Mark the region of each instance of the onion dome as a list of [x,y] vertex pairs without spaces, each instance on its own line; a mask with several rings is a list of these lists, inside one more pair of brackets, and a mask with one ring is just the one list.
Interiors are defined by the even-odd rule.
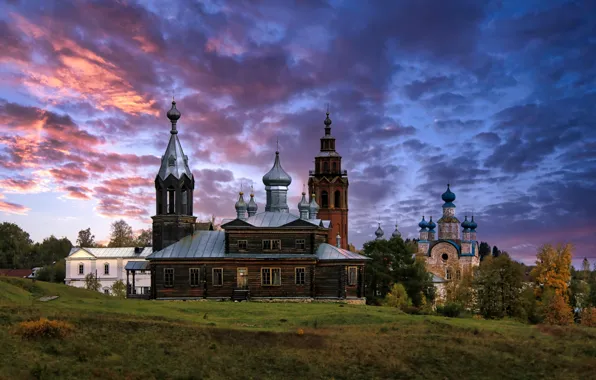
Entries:
[[375,231],[376,239],[379,240],[383,238],[384,232],[381,227],[380,223],[379,222],[377,230]]
[[279,155],[279,151],[276,151],[275,161],[273,166],[269,172],[263,176],[263,183],[267,186],[289,186],[292,180],[291,176],[283,169],[280,163]]
[[467,215],[466,214],[465,219],[461,224],[461,226],[464,230],[465,231],[469,229],[470,229],[470,223],[467,219]]
[[448,187],[446,192],[442,194],[441,198],[445,203],[449,203],[453,202],[456,198],[455,194],[450,190],[450,186],[448,183]]
[[421,229],[421,230],[425,231],[428,226],[428,224],[425,220],[424,216],[423,215],[421,222],[420,221],[418,225]]
[[399,230],[398,231],[398,226],[396,222],[394,233],[393,231],[392,236],[392,237],[396,238],[397,237],[401,237],[401,234]]
[[250,200],[247,206],[247,210],[250,217],[251,216],[255,215],[258,209],[258,206],[254,199],[254,194],[251,188]]
[[316,219],[318,211],[319,211],[319,206],[315,200],[315,196],[314,192],[311,196],[311,200],[309,205],[309,209],[310,219]]
[[302,193],[302,197],[299,203],[298,204],[298,208],[300,216],[303,219],[308,219],[309,209],[310,204],[309,203],[306,199],[305,195],[307,194],[303,191]]
[[167,112],[167,116],[170,121],[172,122],[173,126],[173,130],[175,130],[175,124],[180,117],[181,117],[181,113],[177,110],[176,105],[176,103],[173,99],[172,102],[172,108]]
[[432,220],[432,216],[431,216],[428,223],[427,222],[427,226],[430,232],[434,232],[435,226],[436,228],[436,222],[435,224]]
[[243,192],[239,192],[239,198],[235,205],[235,207],[237,214],[238,219],[242,219],[245,217],[247,209],[247,205],[243,198]]
[[476,227],[477,229],[477,224],[474,220],[474,216],[472,215],[471,221],[469,223],[469,228],[473,231],[471,232],[475,232]]

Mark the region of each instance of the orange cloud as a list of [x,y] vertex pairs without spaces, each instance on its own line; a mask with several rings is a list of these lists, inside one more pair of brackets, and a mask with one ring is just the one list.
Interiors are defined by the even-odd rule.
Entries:
[[3,201],[1,199],[5,198],[3,194],[0,193],[0,208],[0,212],[3,212],[11,214],[22,215],[26,215],[29,210],[31,209],[21,205]]

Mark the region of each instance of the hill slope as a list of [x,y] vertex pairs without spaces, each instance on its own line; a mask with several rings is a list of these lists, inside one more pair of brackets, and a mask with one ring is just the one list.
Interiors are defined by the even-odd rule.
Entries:
[[[389,308],[326,304],[286,304],[120,300],[102,294],[55,284],[0,277],[0,379],[86,379],[125,378],[129,379],[254,378],[333,378],[482,379],[561,379],[590,378],[596,370],[596,329],[534,327],[513,322],[402,315]],[[75,326],[75,332],[63,340],[24,340],[14,332],[18,323],[40,317],[67,321]],[[57,294],[59,299],[40,303],[38,297]]]

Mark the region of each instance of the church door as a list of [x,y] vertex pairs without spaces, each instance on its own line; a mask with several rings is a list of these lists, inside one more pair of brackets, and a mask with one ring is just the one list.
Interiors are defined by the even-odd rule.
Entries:
[[240,289],[247,289],[248,287],[248,277],[247,268],[237,268],[237,288]]

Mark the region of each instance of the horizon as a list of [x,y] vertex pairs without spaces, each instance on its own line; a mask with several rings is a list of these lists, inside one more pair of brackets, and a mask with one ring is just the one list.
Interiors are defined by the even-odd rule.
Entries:
[[423,215],[436,221],[441,216],[441,196],[450,182],[459,221],[473,214],[478,225],[478,239],[509,253],[513,259],[532,265],[541,244],[574,243],[574,267],[578,268],[585,256],[593,266],[596,259],[596,174],[596,109],[595,41],[590,33],[596,25],[591,6],[566,1],[500,2],[471,2],[395,1],[376,6],[355,1],[297,0],[291,9],[272,1],[246,2],[225,1],[127,2],[67,3],[55,1],[28,2],[4,0],[0,28],[7,44],[0,57],[0,222],[15,222],[37,242],[53,234],[76,242],[78,231],[90,227],[97,241],[108,242],[110,223],[122,218],[136,230],[149,227],[155,210],[154,180],[169,139],[170,123],[166,116],[173,95],[182,115],[177,124],[180,141],[195,178],[194,209],[198,220],[233,218],[239,188],[253,186],[260,212],[264,210],[264,189],[261,178],[273,164],[278,138],[282,166],[293,177],[288,194],[289,211],[294,215],[323,133],[326,108],[330,104],[331,131],[349,179],[349,241],[359,249],[366,240],[373,240],[378,221],[389,238],[396,222],[404,238],[418,238],[417,225]]

